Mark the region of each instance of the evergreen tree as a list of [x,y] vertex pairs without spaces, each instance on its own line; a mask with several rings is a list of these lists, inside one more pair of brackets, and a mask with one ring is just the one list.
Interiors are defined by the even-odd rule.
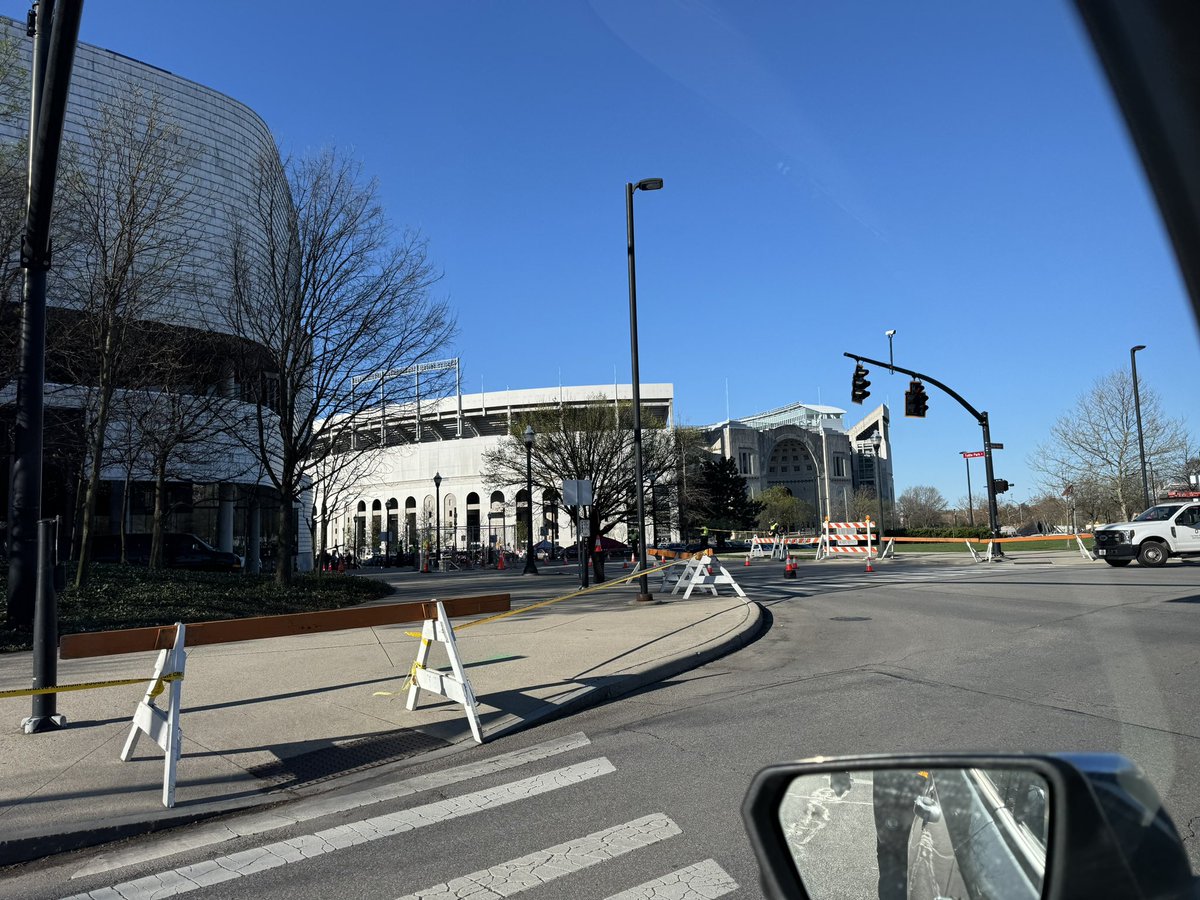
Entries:
[[726,531],[754,528],[761,505],[748,496],[746,483],[731,458],[704,461],[701,468],[699,498],[693,510],[696,521],[701,525],[716,533],[718,544],[724,543]]

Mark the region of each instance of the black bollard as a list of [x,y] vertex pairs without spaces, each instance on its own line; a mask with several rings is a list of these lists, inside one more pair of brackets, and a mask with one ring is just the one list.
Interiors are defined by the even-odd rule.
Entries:
[[[57,597],[54,585],[55,554],[54,549],[56,520],[42,518],[38,523],[36,586],[33,637],[33,689],[57,685],[58,632]],[[22,722],[23,733],[30,734],[59,729],[66,725],[64,717],[56,713],[56,693],[33,695],[31,716]]]

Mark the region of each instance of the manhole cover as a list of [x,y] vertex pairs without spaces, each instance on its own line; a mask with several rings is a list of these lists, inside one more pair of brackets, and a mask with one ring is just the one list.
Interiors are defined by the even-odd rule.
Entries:
[[839,616],[837,617],[831,617],[830,621],[851,622],[870,621],[872,617],[856,616]]
[[252,767],[247,770],[255,778],[269,782],[275,787],[312,783],[333,777],[367,769],[448,746],[450,742],[410,729],[400,730],[362,738],[281,759],[274,762]]

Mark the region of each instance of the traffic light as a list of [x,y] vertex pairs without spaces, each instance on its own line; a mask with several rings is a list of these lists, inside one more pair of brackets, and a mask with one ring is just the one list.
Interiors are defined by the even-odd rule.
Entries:
[[870,393],[868,389],[871,383],[865,378],[869,371],[863,367],[861,363],[857,363],[853,377],[851,397],[852,402],[860,404],[868,397]]
[[993,479],[993,485],[994,493],[998,495],[1007,492],[1010,488],[1010,484],[1007,480],[1001,479]]
[[921,380],[913,379],[910,384],[909,390],[905,393],[905,417],[925,418],[928,404],[928,398]]

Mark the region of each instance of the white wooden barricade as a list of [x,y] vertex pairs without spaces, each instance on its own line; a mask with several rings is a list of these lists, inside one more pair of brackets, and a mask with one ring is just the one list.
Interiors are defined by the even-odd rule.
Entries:
[[[182,681],[186,660],[184,623],[177,623],[173,648],[161,650],[145,695],[135,709],[131,728],[120,757],[121,761],[128,761],[142,732],[151,738],[165,753],[162,799],[163,805],[169,808],[174,807],[176,774],[181,752],[182,735],[180,725]],[[165,690],[168,695],[166,709],[159,708],[154,701]],[[177,675],[175,679],[164,683],[159,680],[163,675]]]
[[691,558],[687,559],[684,566],[674,577],[674,582],[671,594],[674,595],[689,587],[695,578],[702,574],[707,574],[709,565],[711,565],[711,555],[704,553]]
[[[463,705],[473,735],[477,743],[484,743],[475,698],[458,652],[452,626],[441,601],[436,601],[437,618],[424,620],[418,652],[410,672],[406,710],[415,710],[421,689]],[[448,672],[426,667],[432,642],[441,643],[445,647],[452,671]]]
[[[873,523],[869,517],[864,522],[830,522],[826,517],[818,546],[816,560],[823,560],[841,557],[848,558],[865,556],[869,559],[877,557],[874,541]],[[864,541],[866,546],[860,546]]]
[[879,556],[880,559],[895,559],[895,543],[894,539],[889,538],[888,542]]
[[714,596],[718,595],[718,585],[730,585],[739,597],[745,599],[746,595],[731,574],[718,562],[711,562],[708,567],[701,567],[697,569],[689,583],[683,596],[685,600],[689,598],[694,590],[698,587],[702,590],[707,590]]
[[1090,561],[1096,561],[1098,558],[1087,548],[1082,539],[1077,533],[1075,537],[1081,556]]
[[966,546],[974,561],[979,562],[981,561],[981,557],[974,548],[972,543],[969,539],[965,539]]
[[751,544],[751,550],[749,554],[751,558],[765,558],[765,553],[763,552],[762,545],[759,538],[753,537]]

